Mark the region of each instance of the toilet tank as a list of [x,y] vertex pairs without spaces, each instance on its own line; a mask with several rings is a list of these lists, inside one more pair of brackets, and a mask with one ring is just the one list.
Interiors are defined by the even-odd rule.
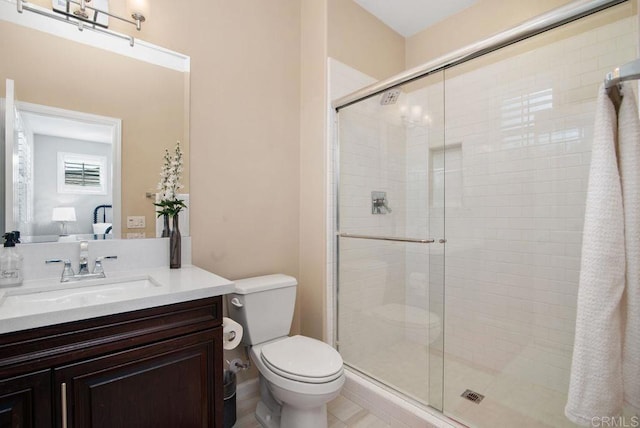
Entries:
[[277,274],[243,279],[235,281],[235,292],[226,295],[229,317],[239,323],[244,328],[242,343],[246,345],[254,345],[288,335],[290,330],[294,311],[297,282],[295,278],[281,274]]

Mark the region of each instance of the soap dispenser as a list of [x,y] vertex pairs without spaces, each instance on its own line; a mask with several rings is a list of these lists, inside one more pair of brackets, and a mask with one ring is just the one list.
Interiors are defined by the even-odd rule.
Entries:
[[3,236],[5,240],[4,247],[0,253],[0,286],[16,286],[21,284],[23,280],[22,263],[22,256],[15,247],[16,242],[18,239],[13,231],[5,234]]

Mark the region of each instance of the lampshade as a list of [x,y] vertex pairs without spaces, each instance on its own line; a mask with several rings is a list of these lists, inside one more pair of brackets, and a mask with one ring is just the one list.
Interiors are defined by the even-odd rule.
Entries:
[[76,221],[76,213],[74,207],[57,207],[53,209],[52,217],[52,221],[71,222]]

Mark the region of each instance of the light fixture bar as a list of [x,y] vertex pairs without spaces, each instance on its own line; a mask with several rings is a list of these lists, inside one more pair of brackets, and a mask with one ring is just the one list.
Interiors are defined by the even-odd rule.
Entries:
[[83,11],[87,8],[97,12],[101,13],[130,24],[135,25],[137,30],[140,31],[141,29],[141,23],[145,21],[145,17],[142,15],[137,13],[131,16],[135,18],[135,21],[115,15],[109,12],[93,7],[88,4],[86,0],[77,1],[75,0],[64,0],[68,3],[79,5],[81,10]]
[[[125,40],[129,41],[129,45],[133,48],[135,41],[134,36],[129,36],[101,28],[94,25],[94,22],[76,16],[72,17],[78,22],[71,21],[68,17],[64,17],[53,12],[50,12],[46,9],[39,8],[30,6],[25,0],[17,0],[17,9],[18,13],[23,13],[24,10],[59,21],[76,26],[80,32],[86,29],[102,33]],[[137,22],[127,20],[90,7],[91,6],[85,6],[91,9],[97,11],[133,24]],[[72,0],[65,0],[68,2],[80,4]]]

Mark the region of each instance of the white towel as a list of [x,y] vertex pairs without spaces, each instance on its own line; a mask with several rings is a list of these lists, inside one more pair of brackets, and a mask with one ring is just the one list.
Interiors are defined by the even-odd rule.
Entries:
[[621,355],[622,339],[620,302],[625,286],[625,258],[622,195],[615,148],[617,122],[615,109],[602,85],[598,95],[583,236],[575,338],[569,393],[565,414],[571,421],[583,425],[590,425],[594,417],[621,415],[623,396]]
[[634,413],[640,414],[640,125],[635,97],[632,89],[629,85],[625,85],[622,92],[623,96],[618,119],[618,142],[619,164],[622,188],[624,213],[626,265],[626,287],[622,302],[623,308],[623,329],[622,366],[625,404],[629,406]]

